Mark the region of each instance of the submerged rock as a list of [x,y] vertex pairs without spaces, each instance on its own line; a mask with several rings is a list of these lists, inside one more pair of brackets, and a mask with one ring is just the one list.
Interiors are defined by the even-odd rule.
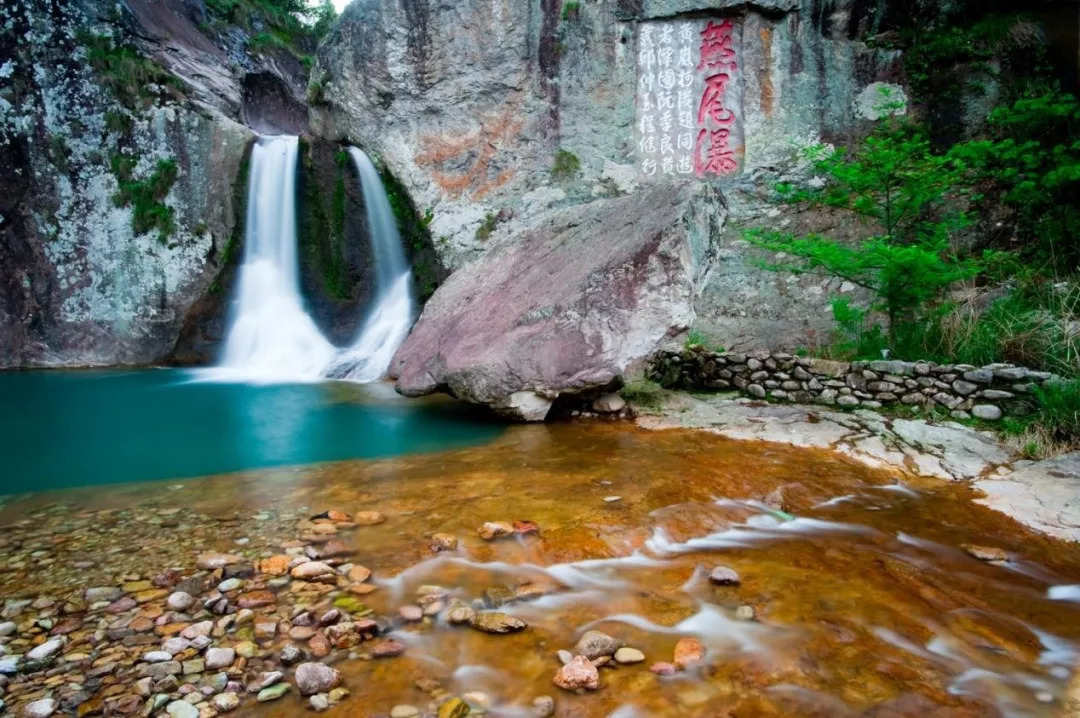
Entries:
[[704,658],[705,650],[703,645],[700,640],[692,637],[684,637],[677,642],[674,651],[674,663],[678,668],[686,669],[694,666],[700,663]]
[[620,664],[633,664],[645,661],[645,656],[640,650],[629,647],[622,647],[617,650],[614,655],[615,661]]
[[470,626],[483,632],[497,634],[506,634],[523,630],[528,626],[525,622],[517,618],[501,612],[481,612],[475,614],[469,621]]
[[1008,560],[1008,554],[1002,549],[995,547],[989,547],[971,544],[964,544],[963,549],[971,556],[981,561],[988,562],[1004,562]]
[[557,211],[535,226],[493,247],[482,259],[458,270],[438,289],[390,365],[401,394],[418,396],[444,390],[466,401],[487,405],[512,418],[530,421],[544,420],[556,396],[605,388],[619,380],[630,366],[646,357],[693,323],[693,300],[713,262],[725,212],[719,192],[706,185],[658,184],[633,196],[599,200]]
[[495,522],[485,522],[477,531],[478,535],[485,540],[493,540],[493,539],[514,534],[514,528],[511,523],[504,521],[497,521]]
[[597,690],[600,686],[598,669],[584,655],[577,655],[571,661],[559,669],[553,679],[553,683],[562,689],[571,691],[582,690]]
[[709,577],[710,582],[716,585],[725,586],[737,586],[741,583],[740,578],[737,572],[730,568],[722,566],[718,566],[711,571]]
[[591,630],[583,634],[574,647],[573,651],[574,655],[582,655],[591,660],[605,656],[610,656],[623,646],[622,642],[600,631]]

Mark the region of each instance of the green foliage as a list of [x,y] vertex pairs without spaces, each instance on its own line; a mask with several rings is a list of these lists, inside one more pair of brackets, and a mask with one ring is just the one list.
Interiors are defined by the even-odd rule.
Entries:
[[247,30],[259,30],[251,39],[248,49],[255,53],[260,53],[275,49],[284,49],[293,54],[309,71],[312,63],[310,52],[329,31],[336,17],[336,12],[330,0],[325,0],[317,5],[310,5],[304,0],[205,0],[210,28],[221,29],[229,25],[235,25]]
[[966,163],[973,180],[986,184],[986,204],[998,203],[1014,211],[1017,235],[1023,242],[1025,259],[1048,265],[1054,276],[1061,277],[1080,270],[1080,120],[1080,104],[1074,96],[1057,92],[1048,92],[1018,100],[1010,106],[997,109],[990,117],[992,138],[962,144],[953,149],[952,154]]
[[[311,144],[301,139],[298,151],[302,164],[300,206],[302,210],[299,226],[299,242],[303,253],[305,266],[311,267],[320,280],[322,288],[329,297],[339,300],[346,300],[352,298],[352,289],[347,265],[344,254],[347,210],[346,168],[341,159],[342,154],[347,159],[347,153],[342,149],[335,154],[334,174],[332,191],[325,192],[316,178],[316,161]],[[329,209],[325,204],[329,194]]]
[[488,211],[481,225],[477,229],[475,233],[475,238],[480,241],[484,241],[488,239],[494,231],[498,223],[498,216],[493,211]]
[[685,344],[687,348],[695,346],[703,346],[707,343],[707,338],[702,331],[692,329],[688,334]]
[[562,13],[562,21],[569,21],[578,19],[581,9],[581,3],[574,0],[569,0],[563,4]]
[[[786,257],[781,263],[765,264],[767,268],[799,274],[814,273],[842,279],[868,291],[874,299],[869,307],[857,311],[844,301],[833,306],[846,349],[860,355],[886,347],[899,355],[918,353],[923,337],[922,327],[934,320],[940,310],[944,292],[957,282],[975,277],[997,258],[992,252],[978,258],[961,256],[953,247],[953,237],[972,222],[960,208],[966,192],[964,163],[950,156],[934,154],[925,135],[915,126],[890,122],[883,124],[852,153],[820,146],[807,152],[816,170],[828,179],[822,188],[797,190],[789,185],[777,189],[787,200],[846,210],[876,226],[877,232],[864,240],[850,244],[817,234],[799,236],[778,232],[750,231],[746,238],[753,244]],[[869,318],[874,311],[888,318],[886,346],[881,347],[881,332]]]
[[1060,442],[1075,442],[1080,440],[1080,380],[1047,382],[1033,391],[1041,410],[1037,421]]
[[287,37],[283,37],[276,32],[271,32],[263,31],[252,36],[247,43],[247,49],[254,54],[262,54],[268,51],[278,49],[288,49],[290,45]]
[[421,299],[425,299],[431,296],[440,283],[442,274],[434,247],[429,227],[434,218],[434,212],[430,207],[421,218],[406,189],[385,166],[379,166],[379,172],[404,244],[408,251],[418,292]]
[[131,116],[122,110],[109,108],[111,109],[106,110],[104,118],[107,131],[116,133],[126,137],[130,133],[132,128],[132,120]]
[[574,176],[580,169],[580,159],[573,153],[566,150],[559,150],[555,156],[551,172],[552,178],[558,181],[566,180]]
[[[152,105],[162,94],[179,96],[179,81],[153,61],[142,56],[134,47],[118,44],[109,36],[82,32],[77,37],[78,42],[85,47],[89,64],[95,71],[102,85],[109,89],[120,103],[131,109],[144,109]],[[161,88],[156,92],[152,87]]]
[[119,190],[113,197],[114,204],[118,207],[133,207],[132,228],[137,235],[156,230],[162,244],[175,232],[174,208],[165,205],[163,201],[171,189],[178,175],[178,169],[175,159],[169,158],[159,160],[153,173],[142,181],[131,178],[136,160],[115,154],[112,159],[112,168],[119,184]]
[[984,310],[965,306],[955,307],[942,319],[939,344],[931,348],[933,354],[943,358],[978,365],[996,362],[1009,362],[1070,377],[1080,377],[1080,281],[1051,282],[1034,274],[1020,279],[1011,291]]
[[660,384],[644,379],[627,384],[619,393],[627,402],[637,407],[654,409],[661,407],[664,390]]
[[901,31],[902,44],[908,49],[904,54],[905,71],[917,95],[938,100],[956,99],[965,84],[980,83],[983,79],[1005,80],[1007,94],[1022,91],[1046,77],[1048,68],[1045,43],[1041,29],[1021,13],[988,13],[984,10],[976,13],[974,22],[951,21],[942,23],[932,28],[914,25]]

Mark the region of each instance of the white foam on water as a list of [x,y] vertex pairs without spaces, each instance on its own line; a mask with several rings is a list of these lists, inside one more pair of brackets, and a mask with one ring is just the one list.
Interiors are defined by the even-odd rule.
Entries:
[[1051,586],[1047,592],[1047,597],[1053,600],[1080,602],[1080,585],[1075,584],[1071,585],[1061,585]]
[[360,148],[350,147],[348,151],[358,172],[362,189],[376,277],[374,302],[356,338],[326,370],[327,375],[359,382],[374,382],[384,377],[394,354],[407,337],[415,317],[412,274],[405,257],[396,219],[377,168]]
[[919,498],[920,494],[916,491],[899,482],[895,483],[895,484],[870,487],[877,490],[878,490],[895,492],[912,498]]
[[650,633],[672,635],[691,635],[700,639],[709,649],[727,652],[734,648],[741,652],[750,653],[766,651],[765,639],[782,632],[778,629],[747,621],[738,621],[729,617],[717,606],[710,604],[702,604],[697,612],[673,626],[664,626],[638,614],[628,613],[616,614],[597,619],[579,628],[580,633],[605,623],[622,623]]
[[702,537],[693,538],[683,543],[672,541],[663,529],[656,529],[644,545],[654,553],[660,555],[729,548],[746,548],[762,542],[806,536],[846,533],[866,535],[877,535],[877,531],[866,526],[801,517],[783,521],[771,515],[757,515],[749,518],[745,523]]
[[855,495],[849,494],[835,497],[814,505],[813,508],[825,508],[853,501],[857,498]]
[[296,166],[298,138],[293,136],[260,137],[252,149],[245,226],[244,256],[239,271],[237,288],[223,353],[218,367],[202,375],[208,379],[235,379],[260,382],[309,381],[318,379],[323,369],[334,356],[336,349],[325,338],[305,309],[300,292],[296,226]]

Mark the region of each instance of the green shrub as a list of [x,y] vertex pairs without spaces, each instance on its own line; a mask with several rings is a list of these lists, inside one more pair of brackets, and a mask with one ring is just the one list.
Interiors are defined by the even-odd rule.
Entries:
[[78,42],[85,47],[89,64],[95,71],[101,84],[109,89],[122,104],[133,109],[144,109],[152,104],[159,96],[150,86],[160,87],[165,94],[179,95],[179,81],[155,62],[142,56],[134,47],[118,44],[109,36],[82,32],[77,37]]
[[576,155],[566,150],[559,150],[555,156],[551,172],[553,179],[560,181],[568,179],[575,175],[580,169],[580,161]]
[[837,208],[877,225],[877,234],[851,244],[818,234],[796,236],[788,233],[753,230],[745,235],[752,244],[785,257],[784,261],[764,264],[765,268],[798,274],[811,273],[840,278],[868,291],[874,299],[857,317],[848,304],[841,305],[838,320],[862,324],[877,313],[887,318],[887,328],[876,331],[872,325],[840,329],[855,341],[857,352],[866,349],[860,336],[866,333],[868,342],[879,332],[887,337],[886,347],[899,356],[918,352],[924,325],[932,321],[940,309],[945,291],[958,282],[973,278],[996,259],[993,252],[977,258],[961,256],[952,246],[954,235],[971,224],[970,218],[961,208],[968,191],[964,166],[949,156],[934,153],[925,134],[915,125],[890,121],[884,122],[853,152],[821,146],[810,148],[807,154],[817,172],[828,178],[822,189],[798,189],[786,184],[776,188],[786,201]]
[[1037,421],[1059,441],[1074,442],[1080,439],[1080,380],[1046,382],[1034,390],[1034,395],[1040,406],[1040,411]]
[[138,181],[131,178],[136,160],[120,155],[114,155],[111,162],[113,171],[119,183],[119,189],[113,197],[114,204],[118,207],[133,207],[132,228],[137,235],[156,230],[163,244],[175,231],[174,209],[163,203],[178,175],[178,169],[175,159],[169,158],[159,160],[153,173],[144,180]]
[[965,304],[953,308],[943,316],[936,334],[938,341],[936,345],[928,345],[928,358],[938,358],[979,365],[996,362],[1008,362],[1056,373],[1068,377],[1080,377],[1080,279],[1053,283],[1036,275],[1025,277],[1007,294],[983,310]]
[[493,212],[489,211],[481,224],[477,229],[475,234],[475,238],[480,241],[484,241],[488,239],[494,231],[498,223],[498,216]]
[[655,409],[661,406],[664,390],[659,384],[652,381],[642,379],[631,383],[624,387],[619,393],[627,402],[637,407]]
[[575,20],[579,17],[581,9],[581,3],[574,0],[570,0],[564,3],[562,11],[562,20],[565,21]]

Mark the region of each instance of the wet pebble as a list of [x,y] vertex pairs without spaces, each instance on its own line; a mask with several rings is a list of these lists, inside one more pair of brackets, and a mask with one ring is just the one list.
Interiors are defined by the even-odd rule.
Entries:
[[743,621],[750,621],[755,619],[756,612],[752,605],[740,605],[735,611],[735,619]]
[[498,521],[494,522],[485,522],[477,531],[478,535],[485,540],[493,540],[497,538],[512,535],[514,534],[514,529],[511,523],[504,521]]
[[568,663],[558,670],[553,679],[553,684],[567,691],[588,690],[597,690],[599,686],[599,674],[596,667],[584,655],[577,655]]
[[289,691],[290,687],[289,683],[277,683],[269,687],[263,689],[258,692],[256,699],[259,702],[266,702],[279,699]]
[[737,572],[728,567],[722,566],[717,566],[709,573],[709,581],[715,585],[724,586],[736,586],[740,585],[740,578]]
[[605,656],[611,656],[622,646],[622,642],[601,631],[591,630],[584,633],[572,650],[574,655],[582,655],[591,660]]
[[199,710],[191,703],[181,700],[177,700],[169,703],[166,707],[166,713],[172,718],[199,718]]
[[604,498],[604,502],[608,503],[612,503],[620,501],[622,497],[613,495],[614,496],[608,496]]
[[1008,554],[1002,549],[994,547],[989,547],[971,544],[964,544],[963,549],[971,556],[981,561],[988,562],[1004,562],[1008,560]]
[[528,625],[520,619],[501,612],[483,612],[475,614],[469,622],[470,626],[485,633],[502,634],[517,632],[525,629]]
[[435,533],[431,538],[431,549],[436,552],[455,550],[458,546],[458,538],[452,534],[444,533]]
[[234,648],[213,647],[208,649],[205,655],[206,667],[209,671],[228,667],[234,662],[236,656]]
[[424,612],[420,607],[413,605],[407,605],[399,608],[398,612],[401,618],[406,621],[413,622],[422,620]]
[[614,653],[614,658],[617,663],[624,664],[633,664],[645,661],[645,656],[640,650],[630,647],[621,647]]
[[34,661],[37,661],[49,658],[57,654],[63,648],[65,641],[63,638],[54,638],[42,644],[27,652],[26,659]]
[[550,718],[555,715],[555,699],[550,696],[544,695],[536,698],[532,701],[533,711],[533,715],[537,718]]
[[30,703],[25,706],[22,713],[23,718],[47,718],[55,712],[58,706],[57,701],[52,698],[44,698]]
[[309,700],[309,704],[312,709],[317,712],[322,712],[329,709],[330,703],[328,696],[321,693],[310,696]]
[[393,707],[390,713],[391,718],[418,718],[420,715],[420,710],[414,706],[405,704],[401,704]]
[[184,612],[195,603],[195,599],[188,593],[181,591],[176,591],[169,595],[166,603],[169,610]]
[[340,672],[322,663],[315,662],[301,663],[295,671],[294,680],[302,695],[309,696],[320,693],[325,693],[339,685],[342,679]]
[[238,694],[234,692],[225,692],[214,696],[211,702],[214,708],[220,712],[229,712],[239,707],[240,701]]
[[703,660],[705,651],[704,647],[700,640],[692,637],[684,637],[677,642],[674,651],[674,664],[680,668],[684,669],[692,667]]
[[670,663],[664,662],[657,662],[650,667],[650,671],[656,675],[665,676],[669,676],[675,674],[677,670],[676,666]]

